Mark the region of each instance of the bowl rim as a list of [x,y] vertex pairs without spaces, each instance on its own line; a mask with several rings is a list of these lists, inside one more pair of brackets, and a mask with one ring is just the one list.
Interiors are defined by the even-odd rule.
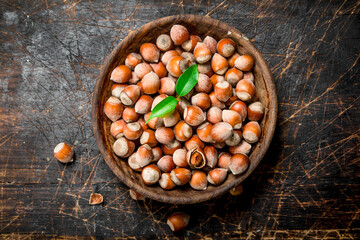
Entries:
[[[266,61],[260,52],[249,40],[245,35],[235,28],[219,20],[206,16],[186,14],[187,15],[174,15],[161,18],[148,22],[130,33],[119,43],[105,59],[102,67],[98,76],[93,90],[91,116],[94,137],[102,156],[107,164],[120,181],[137,192],[149,198],[162,202],[177,204],[190,204],[202,202],[213,198],[223,194],[246,179],[256,168],[268,150],[274,134],[276,125],[278,108],[276,89],[273,77]],[[157,23],[175,21],[186,21],[189,19],[199,21],[212,22],[216,24],[220,27],[237,34],[246,40],[252,50],[257,53],[256,60],[258,63],[263,65],[262,73],[266,89],[273,89],[270,95],[267,90],[269,101],[268,119],[267,126],[268,131],[264,132],[262,138],[264,140],[261,148],[259,154],[255,156],[254,162],[245,173],[235,179],[232,183],[216,186],[215,190],[208,192],[204,191],[199,198],[184,198],[166,193],[165,199],[156,193],[143,188],[140,184],[133,181],[120,171],[115,159],[107,152],[106,144],[101,135],[99,130],[101,127],[99,115],[100,94],[101,84],[104,79],[106,79],[107,74],[111,69],[111,65],[116,59],[124,44],[135,37],[144,30]]]

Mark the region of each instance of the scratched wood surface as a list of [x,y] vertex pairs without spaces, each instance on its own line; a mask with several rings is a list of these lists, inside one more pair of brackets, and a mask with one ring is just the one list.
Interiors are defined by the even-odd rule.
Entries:
[[[360,43],[360,1],[294,1],[290,0],[272,1],[158,1],[74,0],[64,1],[0,0],[0,239],[34,239],[55,237],[72,239],[107,238],[186,238],[269,239],[292,238],[321,239],[360,239],[360,100],[359,73]],[[206,15],[224,21],[246,34],[264,55],[273,73],[278,93],[279,111],[277,128],[269,151],[257,169],[244,184],[244,193],[236,198],[226,194],[216,199],[196,205],[178,206],[151,201],[135,202],[129,196],[128,188],[115,177],[101,157],[91,130],[90,103],[95,80],[104,59],[129,32],[152,20],[173,14],[193,14]],[[174,211],[184,211],[191,215],[190,226],[181,233],[173,234],[166,224],[166,217]],[[53,146],[64,140],[75,147],[76,161],[68,165],[61,164],[52,157]],[[104,195],[104,204],[96,206],[88,206],[88,198],[93,191]]]

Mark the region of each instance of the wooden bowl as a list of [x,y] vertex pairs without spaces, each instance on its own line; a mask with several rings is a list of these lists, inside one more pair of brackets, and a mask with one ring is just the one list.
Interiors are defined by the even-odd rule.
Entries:
[[[188,204],[200,202],[208,200],[227,192],[233,187],[244,181],[256,167],[264,156],[271,142],[275,128],[277,113],[277,98],[276,91],[272,76],[266,62],[261,54],[247,38],[238,30],[220,21],[207,17],[192,15],[177,15],[163,18],[150,22],[132,32],[125,38],[118,45],[106,59],[95,86],[92,104],[92,120],[94,135],[103,157],[108,165],[117,177],[130,188],[147,197],[162,202],[177,204]],[[159,185],[151,186],[143,184],[140,174],[132,170],[128,165],[126,159],[120,159],[113,153],[112,146],[115,141],[110,133],[110,128],[111,122],[105,115],[103,111],[104,104],[111,95],[111,88],[112,84],[110,77],[112,71],[118,64],[123,64],[127,55],[132,52],[139,52],[139,48],[143,43],[150,42],[154,43],[157,37],[164,32],[169,34],[171,27],[175,24],[180,24],[185,26],[191,34],[199,35],[202,39],[209,34],[217,40],[227,37],[233,39],[236,44],[237,51],[242,54],[250,54],[255,59],[255,64],[253,69],[256,88],[259,99],[266,108],[264,116],[261,121],[262,133],[261,139],[253,146],[253,150],[250,156],[250,165],[247,171],[243,174],[235,176],[229,173],[226,181],[219,186],[212,186],[210,183],[207,190],[201,191],[194,190],[188,186],[178,187],[170,191],[164,190]]]

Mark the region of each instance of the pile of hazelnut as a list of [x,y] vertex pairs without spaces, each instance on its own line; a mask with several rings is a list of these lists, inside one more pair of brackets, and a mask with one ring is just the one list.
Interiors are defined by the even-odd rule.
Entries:
[[[140,46],[139,53],[131,53],[127,56],[123,65],[119,65],[112,71],[111,79],[114,83],[112,87],[112,96],[105,102],[104,111],[106,115],[112,122],[110,129],[112,135],[116,140],[113,145],[113,152],[121,158],[126,158],[130,167],[135,171],[140,172],[143,182],[148,185],[158,184],[164,189],[169,190],[188,183],[195,190],[206,190],[208,183],[218,185],[224,182],[229,171],[235,175],[244,173],[249,165],[249,154],[253,144],[259,140],[261,133],[261,129],[258,122],[264,114],[264,107],[257,99],[252,70],[255,60],[249,55],[241,55],[236,52],[235,43],[231,38],[224,38],[217,42],[212,36],[206,36],[203,40],[198,36],[189,34],[188,30],[182,25],[173,25],[169,34],[162,34],[156,39],[156,43],[145,43]],[[146,124],[153,108],[162,100],[168,96],[176,95],[175,87],[177,79],[188,67],[197,63],[199,73],[198,82],[193,90],[180,99],[174,112],[169,116],[162,118],[153,118]]]

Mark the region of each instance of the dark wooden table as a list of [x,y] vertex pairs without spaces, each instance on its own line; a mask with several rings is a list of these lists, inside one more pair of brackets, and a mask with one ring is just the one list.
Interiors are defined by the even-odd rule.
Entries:
[[[360,88],[359,84],[360,32],[360,1],[194,1],[83,1],[79,0],[59,1],[24,1],[0,0],[0,226],[0,238],[13,239],[58,237],[65,238],[163,238],[242,238],[253,239],[306,238],[343,239],[360,238],[360,149]],[[278,124],[270,149],[258,168],[244,184],[244,193],[237,197],[226,194],[216,199],[196,205],[176,206],[153,201],[135,202],[129,196],[128,188],[115,177],[101,157],[93,136],[90,115],[91,111],[90,102],[95,81],[104,59],[129,32],[152,20],[173,14],[196,14],[209,16],[224,21],[246,34],[264,55],[272,70],[277,88],[279,104]],[[166,224],[166,217],[174,211],[183,211],[191,214],[191,221],[186,231],[174,235]],[[53,147],[63,140],[75,146],[76,162],[65,165],[52,158]],[[99,192],[105,197],[102,205],[90,206],[87,201],[92,192]]]

